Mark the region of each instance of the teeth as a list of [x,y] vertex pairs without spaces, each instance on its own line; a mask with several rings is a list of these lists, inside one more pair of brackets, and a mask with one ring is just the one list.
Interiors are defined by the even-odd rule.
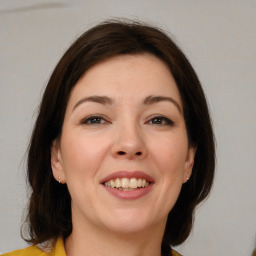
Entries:
[[122,179],[121,180],[122,188],[129,188],[130,184],[130,182],[128,178],[124,178]]
[[137,179],[136,178],[132,178],[131,180],[130,178],[130,188],[137,188]]
[[113,179],[113,186],[111,184],[111,187],[115,187],[117,188],[121,187],[121,182],[119,178],[118,178],[114,181]]
[[150,183],[145,179],[138,178],[140,179],[134,178],[129,179],[127,178],[117,178],[108,181],[104,183],[104,185],[109,187],[123,189],[121,190],[127,191],[131,189],[141,188],[147,187]]
[[115,186],[115,181],[114,180],[110,180],[109,182],[111,187]]

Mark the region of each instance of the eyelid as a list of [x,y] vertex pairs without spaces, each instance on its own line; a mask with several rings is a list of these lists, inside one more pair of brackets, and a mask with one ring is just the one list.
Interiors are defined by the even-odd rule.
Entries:
[[[104,124],[106,123],[110,123],[110,120],[109,122],[108,118],[101,114],[91,114],[87,116],[81,119],[80,118],[79,124],[89,125],[93,125],[94,124],[90,124],[86,122],[90,120],[90,119],[97,118],[101,119],[105,121]],[[97,125],[96,123],[95,125]]]
[[152,124],[155,125],[161,126],[168,125],[173,126],[175,124],[173,120],[163,115],[159,114],[154,114],[156,115],[151,115],[146,122],[146,124],[147,124],[154,119],[157,119],[158,118],[166,121],[166,124]]

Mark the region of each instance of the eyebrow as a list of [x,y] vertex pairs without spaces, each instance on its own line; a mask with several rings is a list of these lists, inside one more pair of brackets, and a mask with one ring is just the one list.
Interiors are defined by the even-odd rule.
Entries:
[[[77,102],[73,108],[72,112],[80,105],[83,103],[88,102],[92,102],[101,104],[106,105],[111,105],[113,104],[113,100],[110,98],[106,96],[100,96],[94,95],[96,96],[91,96],[83,98]],[[151,105],[160,102],[164,101],[168,101],[172,103],[176,106],[180,113],[182,113],[182,110],[179,104],[173,98],[164,96],[155,96],[151,95],[147,97],[146,97],[144,101],[143,102],[144,105]]]
[[83,103],[88,102],[93,102],[105,105],[109,105],[113,104],[113,100],[110,98],[106,96],[91,96],[83,98],[77,102],[73,108],[72,112],[76,108]]
[[176,106],[180,113],[182,113],[182,109],[178,103],[178,102],[174,100],[174,99],[170,97],[160,96],[154,96],[153,95],[146,97],[146,98],[143,103],[146,105],[150,105],[160,102],[164,101],[168,101],[172,103]]

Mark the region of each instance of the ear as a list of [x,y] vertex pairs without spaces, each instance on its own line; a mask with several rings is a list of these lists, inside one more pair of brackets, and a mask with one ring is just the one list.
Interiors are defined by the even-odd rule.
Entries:
[[53,175],[56,181],[63,184],[66,182],[62,159],[60,147],[59,142],[57,139],[55,139],[52,144],[51,149],[51,164]]
[[184,172],[183,182],[186,183],[189,179],[192,173],[193,166],[194,164],[194,160],[196,152],[196,147],[194,146],[189,146],[186,158]]

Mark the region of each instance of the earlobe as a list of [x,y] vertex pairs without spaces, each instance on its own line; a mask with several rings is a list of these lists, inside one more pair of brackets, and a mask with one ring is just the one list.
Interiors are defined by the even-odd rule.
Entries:
[[192,173],[193,166],[194,164],[194,160],[196,152],[196,147],[192,146],[190,147],[189,147],[186,158],[184,174],[184,178],[183,180],[185,184],[189,179]]
[[51,164],[53,175],[56,181],[63,184],[64,182],[65,184],[65,173],[64,175],[62,160],[61,153],[59,145],[59,142],[56,140],[54,140],[51,147]]

